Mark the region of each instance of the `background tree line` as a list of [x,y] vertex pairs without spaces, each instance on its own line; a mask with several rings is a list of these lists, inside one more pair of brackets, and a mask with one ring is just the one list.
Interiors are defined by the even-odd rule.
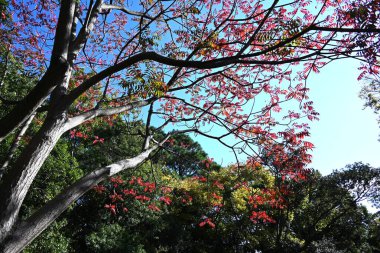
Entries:
[[[283,209],[261,206],[275,222],[264,220],[253,220],[249,202],[249,194],[242,188],[231,190],[226,186],[219,192],[223,199],[219,204],[222,208],[217,212],[207,213],[210,199],[207,194],[211,191],[209,187],[191,179],[196,176],[200,177],[212,169],[213,174],[209,176],[221,182],[233,184],[237,177],[233,167],[223,168],[212,162],[207,163],[207,155],[198,144],[186,135],[181,135],[172,140],[173,145],[168,146],[166,150],[158,152],[149,163],[102,184],[105,190],[94,189],[74,203],[68,210],[30,245],[23,252],[221,252],[252,252],[256,250],[262,252],[380,252],[380,226],[379,213],[371,214],[360,202],[367,199],[379,207],[379,170],[358,162],[324,177],[317,172],[311,172],[307,179],[293,184],[288,189],[292,192],[284,196]],[[62,138],[49,157],[33,185],[20,214],[27,216],[61,191],[68,182],[74,181],[88,171],[124,156],[132,156],[141,149],[142,139],[130,134],[145,128],[142,122],[132,122],[128,127],[118,117],[111,126],[103,122],[85,134],[71,133]],[[150,209],[148,204],[135,199],[128,199],[112,202],[110,197],[115,191],[115,182],[119,184],[117,189],[129,189],[144,193],[143,189],[137,184],[129,185],[132,178],[141,178],[141,181],[174,186],[175,196],[181,196],[181,191],[186,190],[191,197],[191,201],[185,204],[181,201],[176,201],[172,196],[170,203],[157,206],[160,210]],[[255,168],[254,174],[247,164],[247,169],[239,171],[239,180],[246,179],[250,184],[250,190],[275,188],[275,177],[264,168]],[[212,217],[212,226],[207,224],[200,226],[206,214]],[[156,188],[148,197],[159,199],[163,195]],[[123,211],[120,207],[113,211],[106,205],[121,204],[129,210]],[[95,142],[86,138],[86,134],[98,136],[103,141]],[[6,149],[2,144],[1,157],[5,157]]]

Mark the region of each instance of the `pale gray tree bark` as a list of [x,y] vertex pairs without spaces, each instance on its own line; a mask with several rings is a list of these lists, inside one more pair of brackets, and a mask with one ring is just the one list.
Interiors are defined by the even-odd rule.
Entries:
[[39,210],[26,220],[18,224],[17,226],[8,237],[3,246],[2,252],[7,253],[19,252],[24,248],[56,219],[64,211],[76,200],[82,196],[85,193],[90,190],[100,182],[120,172],[137,166],[147,160],[150,154],[159,147],[159,144],[154,145],[137,156],[129,159],[122,160],[118,162],[96,170],[84,176],[75,183],[67,188],[53,199],[47,203]]

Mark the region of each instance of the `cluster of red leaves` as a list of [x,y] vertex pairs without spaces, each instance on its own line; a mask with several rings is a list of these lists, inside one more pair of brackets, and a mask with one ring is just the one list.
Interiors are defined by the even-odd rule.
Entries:
[[203,226],[207,225],[211,228],[213,228],[211,229],[215,228],[215,225],[210,218],[206,218],[201,222],[199,223],[199,227],[205,227]]
[[[72,131],[71,129],[69,135],[71,139],[83,140],[87,140],[90,139],[89,135],[87,133],[74,129]],[[104,138],[100,138],[100,137],[95,135],[94,134],[92,143],[93,145],[97,144],[101,144],[105,142]]]
[[275,220],[270,217],[266,212],[262,211],[257,211],[259,212],[253,211],[250,217],[250,218],[252,222],[257,223],[259,221],[261,221],[265,223],[275,223]]
[[[145,206],[150,210],[159,213],[164,205],[169,206],[172,202],[172,198],[170,194],[173,190],[169,187],[164,186],[158,188],[154,182],[145,181],[140,177],[133,176],[126,181],[119,176],[117,177],[113,177],[105,184],[95,186],[94,189],[96,193],[101,194],[107,199],[104,207],[114,215],[121,212],[128,212],[133,206],[133,202],[136,201]],[[186,201],[182,203],[188,203]]]
[[100,143],[104,143],[104,138],[99,138],[98,136],[94,136],[95,140],[94,138],[93,144]]
[[82,132],[75,129],[74,129],[70,131],[70,138],[72,139],[77,138],[82,139],[82,138],[84,139],[88,139],[88,135]]
[[260,191],[261,192],[249,197],[248,203],[252,206],[253,209],[256,209],[260,207],[265,205],[269,206],[273,209],[283,209],[285,205],[285,202],[283,198],[278,193],[278,192],[272,189],[263,189]]
[[311,161],[311,156],[309,153],[315,146],[304,138],[310,135],[307,129],[305,130],[304,126],[299,126],[303,131],[296,132],[293,128],[286,131],[277,133],[284,141],[280,143],[274,142],[274,141],[266,143],[265,147],[260,155],[252,158],[248,163],[249,164],[260,163],[266,166],[273,171],[275,175],[281,175],[282,181],[290,180],[298,182],[299,181],[306,180],[310,170],[306,167]]

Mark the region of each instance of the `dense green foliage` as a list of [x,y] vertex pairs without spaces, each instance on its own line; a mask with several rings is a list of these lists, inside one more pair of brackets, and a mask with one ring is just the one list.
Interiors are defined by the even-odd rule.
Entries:
[[[179,178],[180,189],[186,188],[193,198],[192,203],[186,205],[174,201],[169,205],[160,207],[161,211],[152,211],[139,201],[127,202],[128,212],[114,214],[104,207],[109,201],[107,194],[102,194],[92,191],[84,196],[56,222],[28,247],[27,252],[224,252],[253,252],[257,250],[264,252],[379,252],[378,239],[380,235],[378,214],[371,214],[358,202],[367,199],[379,204],[379,170],[360,163],[354,164],[325,177],[315,173],[311,175],[310,180],[291,185],[292,194],[286,196],[286,206],[282,209],[267,210],[276,223],[252,222],[243,191],[219,191],[225,195],[222,209],[214,216],[215,229],[209,226],[198,226],[203,216],[207,214],[207,187],[178,174],[178,170],[166,165],[159,157],[182,154],[177,157],[177,163],[184,162],[180,166],[186,166],[186,161],[183,146],[185,141],[195,145],[188,137],[182,136],[177,142],[182,144],[177,147],[172,146],[170,152],[158,155],[154,162],[144,165],[137,170],[124,173],[121,178],[141,177],[147,180],[160,180],[160,178]],[[24,214],[30,212],[62,189],[62,182],[70,182],[91,168],[103,165],[120,156],[131,156],[142,147],[137,139],[131,139],[131,134],[121,134],[125,131],[136,131],[143,126],[140,122],[133,124],[128,127],[116,121],[114,125],[107,128],[103,125],[99,130],[94,129],[95,135],[104,138],[104,143],[94,144],[85,139],[65,137],[58,145],[43,168],[23,209]],[[275,186],[273,176],[264,172],[256,173],[245,178],[252,183],[253,190],[271,185]],[[222,168],[209,175],[215,180],[225,181],[233,184],[233,174],[229,168]],[[199,157],[203,158],[204,151],[199,147]],[[206,168],[202,168],[197,172],[200,176]],[[204,160],[198,160],[196,164],[202,164]]]

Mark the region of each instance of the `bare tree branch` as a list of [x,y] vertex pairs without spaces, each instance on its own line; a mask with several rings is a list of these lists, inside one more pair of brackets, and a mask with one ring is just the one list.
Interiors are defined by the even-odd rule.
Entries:
[[144,141],[142,149],[143,151],[147,149],[149,146],[149,145],[151,138],[150,129],[151,119],[153,112],[153,103],[151,103],[148,113],[146,126],[145,127],[145,134]]
[[76,116],[68,119],[64,127],[64,131],[67,131],[89,120],[96,118],[96,117],[109,116],[120,113],[129,111],[133,109],[140,108],[147,105],[155,99],[153,98],[145,100],[133,102],[129,103],[129,104],[117,107],[102,109],[97,109],[91,110]]
[[74,20],[76,1],[74,0],[61,1],[61,5],[60,12],[56,32],[52,54],[51,61],[54,62],[63,58],[66,62],[68,59],[68,53],[70,41],[71,36],[72,26]]
[[80,30],[76,39],[70,44],[69,55],[69,59],[68,59],[71,63],[74,61],[78,54],[85,44],[90,34],[93,29],[94,25],[101,10],[103,4],[103,0],[96,0],[94,6],[91,6],[89,11],[87,15],[87,18],[84,24]]
[[6,160],[0,169],[0,180],[2,176],[2,175],[6,169],[14,155],[14,153],[18,146],[20,141],[26,132],[26,131],[29,127],[36,114],[37,113],[33,113],[28,120],[24,125],[14,140],[14,141],[9,151],[8,156]]
[[102,10],[119,10],[127,14],[140,17],[145,18],[152,20],[155,20],[155,18],[146,14],[147,13],[133,11],[126,8],[122,6],[115,5],[109,4],[104,4],[101,6]]
[[352,32],[361,33],[380,33],[380,28],[352,28],[334,27],[325,27],[315,26],[311,28],[310,29],[310,30],[323,31],[341,32],[345,32],[354,33]]

